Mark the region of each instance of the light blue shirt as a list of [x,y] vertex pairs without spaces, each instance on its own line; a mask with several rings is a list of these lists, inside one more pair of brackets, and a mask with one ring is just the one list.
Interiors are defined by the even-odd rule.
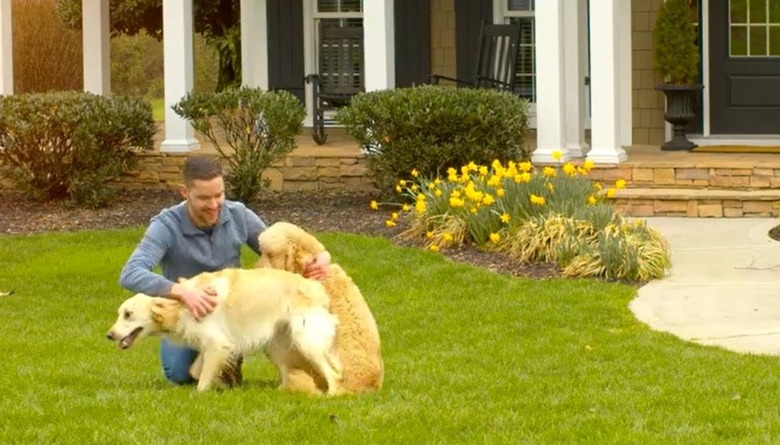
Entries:
[[[241,246],[246,244],[259,255],[258,235],[267,227],[260,217],[239,202],[225,200],[217,223],[209,232],[195,226],[189,216],[185,201],[164,210],[152,219],[142,239],[125,264],[120,274],[120,285],[133,292],[156,296],[164,296],[169,294],[172,286],[180,278],[189,278],[202,272],[216,271],[229,267],[240,267]],[[151,270],[158,264],[161,268],[162,277]]]

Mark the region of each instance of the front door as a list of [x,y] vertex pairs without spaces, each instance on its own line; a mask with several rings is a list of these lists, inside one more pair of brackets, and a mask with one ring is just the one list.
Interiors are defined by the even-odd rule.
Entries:
[[709,91],[711,102],[710,128],[712,134],[780,134],[780,0],[709,0],[710,16],[710,80]]

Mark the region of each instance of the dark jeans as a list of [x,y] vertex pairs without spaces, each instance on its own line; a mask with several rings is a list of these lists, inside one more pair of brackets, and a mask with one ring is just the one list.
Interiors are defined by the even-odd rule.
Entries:
[[160,357],[164,374],[166,378],[174,384],[181,385],[195,382],[189,374],[189,368],[195,360],[199,352],[192,349],[187,346],[170,342],[170,341],[162,337],[160,347]]

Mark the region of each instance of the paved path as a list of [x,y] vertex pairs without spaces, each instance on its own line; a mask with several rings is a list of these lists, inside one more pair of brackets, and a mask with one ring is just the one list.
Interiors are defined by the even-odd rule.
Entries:
[[639,289],[638,295],[629,306],[638,319],[654,329],[669,332],[683,339],[709,345],[715,345],[739,352],[780,355],[780,243],[769,238],[768,231],[780,223],[779,219],[733,218],[708,219],[698,218],[658,218],[647,218],[649,225],[661,231],[669,241],[672,251],[672,269],[667,278],[651,282]]

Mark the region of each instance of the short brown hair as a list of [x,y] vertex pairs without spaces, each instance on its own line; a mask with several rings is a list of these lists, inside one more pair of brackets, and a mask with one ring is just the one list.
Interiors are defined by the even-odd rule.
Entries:
[[184,164],[183,171],[183,179],[186,186],[190,186],[194,180],[210,180],[223,175],[221,163],[216,159],[209,156],[191,156],[193,157],[188,157]]

